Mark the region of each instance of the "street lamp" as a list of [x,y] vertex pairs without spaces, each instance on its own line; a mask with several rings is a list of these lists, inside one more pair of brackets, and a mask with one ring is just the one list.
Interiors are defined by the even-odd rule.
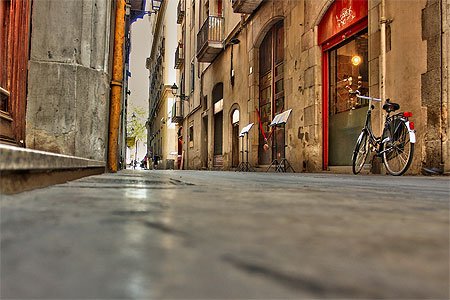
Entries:
[[230,82],[232,86],[234,86],[235,72],[234,73],[233,62],[233,45],[236,45],[240,43],[240,40],[236,38],[234,38],[229,41],[229,45],[231,45],[231,58],[230,75]]
[[160,10],[163,0],[152,0],[151,9],[152,10],[146,11],[148,10],[131,9],[131,5],[128,4],[126,8],[126,15],[130,15],[132,11],[134,14],[143,15],[141,16],[155,14]]
[[175,82],[171,87],[172,91],[172,94],[176,97],[180,98],[182,101],[185,100],[186,96],[183,94],[178,95],[177,93],[178,89],[178,87]]

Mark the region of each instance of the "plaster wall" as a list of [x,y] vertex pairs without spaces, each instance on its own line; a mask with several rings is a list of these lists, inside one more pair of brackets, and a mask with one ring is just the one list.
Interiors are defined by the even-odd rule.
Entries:
[[38,0],[33,2],[30,64],[29,62],[26,137],[27,147],[35,149],[105,161],[106,157],[109,105],[109,90],[110,66],[109,61],[112,2],[101,0],[63,1],[46,1]]
[[443,157],[442,156],[442,139],[443,135],[442,128],[443,121],[442,114],[443,110],[442,87],[442,46],[442,12],[441,1],[431,0],[427,0],[422,11],[422,38],[426,45],[426,68],[422,74],[421,78],[422,90],[422,104],[426,110],[424,110],[424,115],[426,127],[424,133],[423,143],[421,148],[422,156],[422,166],[429,168],[442,168]]

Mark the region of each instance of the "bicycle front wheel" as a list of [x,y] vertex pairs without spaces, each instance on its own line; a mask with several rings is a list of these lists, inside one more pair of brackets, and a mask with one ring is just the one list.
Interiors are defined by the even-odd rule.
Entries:
[[359,173],[362,169],[366,160],[367,156],[369,152],[369,136],[367,131],[363,130],[358,138],[353,155],[352,160],[352,170],[355,175]]
[[389,139],[385,142],[382,145],[383,152],[382,153],[383,161],[387,170],[390,174],[395,176],[399,176],[405,173],[408,169],[412,161],[414,150],[414,143],[411,143],[410,138],[409,131],[404,121],[396,120],[389,125],[390,129]]

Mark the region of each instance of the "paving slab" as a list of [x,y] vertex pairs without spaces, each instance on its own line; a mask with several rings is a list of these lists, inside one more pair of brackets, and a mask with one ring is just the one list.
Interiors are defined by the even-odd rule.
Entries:
[[63,184],[13,195],[1,195],[0,227],[1,239],[0,266],[0,297],[6,299],[226,299],[445,299],[449,299],[449,206],[450,184],[448,177],[399,177],[366,175],[247,173],[201,171],[126,170],[118,173],[93,176]]

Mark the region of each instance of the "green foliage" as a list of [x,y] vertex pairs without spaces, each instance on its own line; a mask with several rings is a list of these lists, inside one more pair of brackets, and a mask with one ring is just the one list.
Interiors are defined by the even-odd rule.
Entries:
[[141,107],[131,107],[131,108],[127,117],[127,137],[135,138],[137,142],[138,141],[142,141],[146,140],[146,134],[147,136],[146,128],[145,124],[147,119],[147,112]]

